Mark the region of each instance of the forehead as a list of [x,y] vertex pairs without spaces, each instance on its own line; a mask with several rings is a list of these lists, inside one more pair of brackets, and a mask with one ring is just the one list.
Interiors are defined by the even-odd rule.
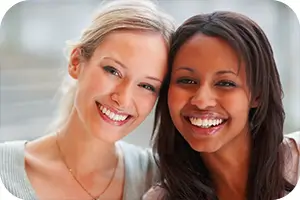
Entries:
[[138,66],[144,70],[150,70],[155,71],[160,69],[166,67],[167,60],[168,48],[167,44],[161,34],[153,32],[140,31],[134,30],[123,30],[121,31],[116,31],[108,34],[96,49],[92,57],[95,60],[100,59],[104,57],[111,57],[117,60],[123,64],[128,67]]
[[[113,53],[121,55],[119,56],[124,56],[128,59],[132,58],[134,54],[135,55],[147,55],[151,58],[165,58],[167,51],[167,45],[162,35],[158,33],[148,31],[128,30],[118,30],[120,31],[115,31],[106,35],[103,40],[100,44],[96,49],[94,54],[102,54]],[[138,57],[134,57],[135,59]]]
[[201,70],[203,68],[221,67],[230,68],[236,70],[238,70],[239,63],[237,54],[231,46],[225,41],[221,39],[216,37],[212,37],[201,34],[197,34],[185,42],[181,47],[177,53],[175,57],[174,63],[174,67],[183,65],[187,65],[187,67],[194,67],[201,66]]

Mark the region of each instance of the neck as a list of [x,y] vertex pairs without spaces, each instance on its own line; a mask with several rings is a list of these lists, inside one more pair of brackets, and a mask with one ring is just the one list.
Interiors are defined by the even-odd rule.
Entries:
[[84,175],[96,172],[106,171],[111,169],[115,167],[118,158],[115,145],[114,143],[107,143],[98,139],[86,130],[81,122],[78,118],[76,111],[74,110],[71,115],[69,120],[65,126],[58,132],[56,137],[58,146],[60,150],[59,154],[61,154],[60,156],[64,157],[64,160],[70,169],[71,168],[77,175]]
[[228,144],[220,149],[216,152],[212,153],[201,153],[201,156],[204,162],[211,174],[212,180],[215,185],[217,193],[222,194],[224,190],[241,196],[245,196],[248,176],[249,165],[250,159],[251,139],[249,134],[241,134],[234,139]]

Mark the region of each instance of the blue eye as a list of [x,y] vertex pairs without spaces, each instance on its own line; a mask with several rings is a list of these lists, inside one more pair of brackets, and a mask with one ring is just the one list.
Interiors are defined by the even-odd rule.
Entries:
[[154,86],[147,84],[140,84],[139,86],[146,89],[147,90],[151,91],[152,92],[156,92],[156,88]]
[[236,87],[236,84],[234,82],[230,81],[221,81],[216,84],[217,85],[223,87]]
[[107,72],[111,74],[116,76],[121,77],[121,73],[116,69],[114,67],[108,66],[104,66],[103,69]]
[[178,79],[176,82],[176,83],[181,84],[197,84],[197,82],[191,79],[185,78],[181,78],[183,79]]

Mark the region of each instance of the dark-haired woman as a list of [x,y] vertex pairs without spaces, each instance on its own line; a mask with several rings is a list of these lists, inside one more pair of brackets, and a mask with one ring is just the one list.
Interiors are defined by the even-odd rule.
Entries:
[[173,37],[169,58],[169,72],[167,80],[161,90],[156,113],[154,141],[154,149],[158,156],[157,160],[161,174],[161,184],[145,194],[145,199],[184,200],[272,200],[280,198],[288,194],[296,185],[299,175],[299,154],[300,133],[293,133],[290,137],[284,136],[283,127],[285,115],[282,102],[282,88],[271,45],[262,29],[254,22],[246,16],[237,13],[220,11],[214,13],[198,15],[192,17],[179,27]]

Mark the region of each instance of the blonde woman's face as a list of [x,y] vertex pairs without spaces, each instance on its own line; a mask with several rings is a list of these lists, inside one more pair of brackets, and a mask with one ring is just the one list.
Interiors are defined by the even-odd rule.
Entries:
[[162,82],[167,70],[167,55],[168,51],[167,46],[162,36],[156,33],[152,33],[133,31],[119,31],[107,35],[95,51],[89,61],[80,64],[78,71],[78,87],[75,99],[75,109],[80,119],[83,123],[86,129],[96,137],[107,142],[114,142],[124,137],[138,126],[146,118],[153,108],[157,99]]

